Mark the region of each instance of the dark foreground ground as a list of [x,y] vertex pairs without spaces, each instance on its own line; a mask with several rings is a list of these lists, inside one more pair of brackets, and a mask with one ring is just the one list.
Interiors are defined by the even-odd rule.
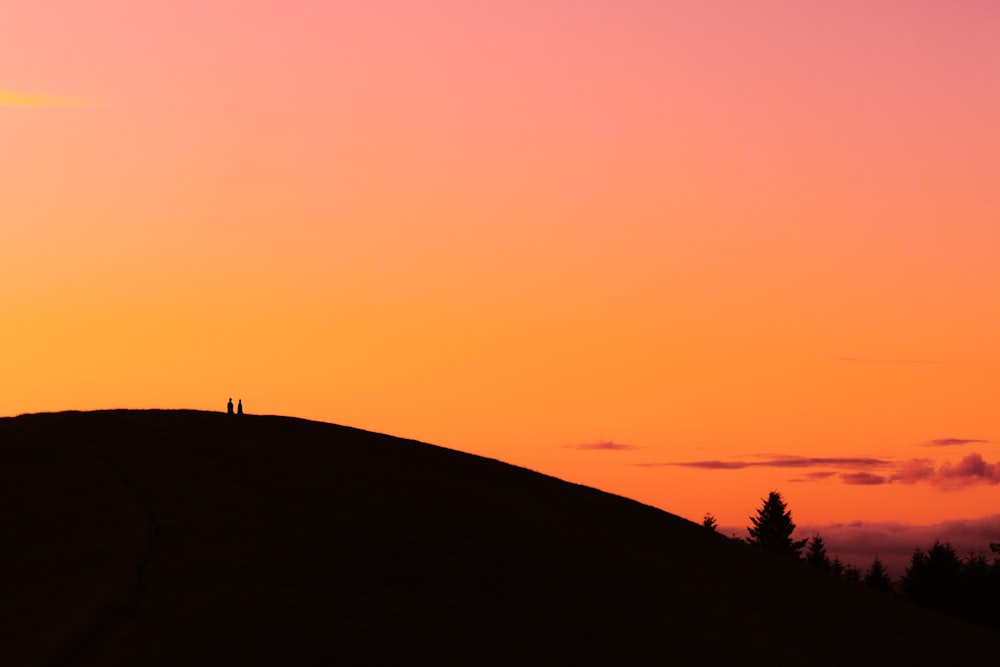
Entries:
[[999,634],[918,608],[801,565],[750,549],[673,515],[628,500],[480,457],[335,425],[279,417],[243,416],[187,411],[106,411],[31,415],[0,420],[0,665],[228,665],[557,663],[562,664],[956,664],[968,659],[992,662],[1000,651]]

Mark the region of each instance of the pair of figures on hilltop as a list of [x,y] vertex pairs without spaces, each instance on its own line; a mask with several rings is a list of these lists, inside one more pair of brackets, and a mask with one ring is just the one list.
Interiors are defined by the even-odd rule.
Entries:
[[[228,402],[227,409],[227,413],[231,415],[234,414],[234,408],[232,399],[230,398]],[[237,410],[236,414],[242,415],[243,411],[242,400],[239,398]]]

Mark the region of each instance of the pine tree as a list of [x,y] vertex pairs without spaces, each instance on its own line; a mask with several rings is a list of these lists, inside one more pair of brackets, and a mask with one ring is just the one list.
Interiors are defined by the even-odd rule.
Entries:
[[866,585],[883,592],[890,592],[892,588],[891,580],[885,567],[881,560],[876,556],[864,577],[863,581]]
[[961,562],[950,544],[937,541],[926,553],[916,548],[911,559],[911,563],[901,579],[902,589],[905,596],[918,603],[948,614],[955,614],[958,607],[957,601],[961,570]]
[[717,523],[715,518],[713,514],[709,512],[705,514],[703,520],[702,525],[707,528],[714,532],[717,530]]
[[753,526],[748,529],[749,537],[747,541],[766,550],[787,555],[798,558],[802,549],[809,540],[793,540],[792,536],[795,526],[780,493],[772,490],[766,500],[762,499],[764,505],[759,509],[756,517],[750,517]]
[[831,569],[831,562],[827,554],[824,541],[820,535],[816,534],[809,542],[805,560],[810,564],[821,569],[828,571]]
[[983,552],[977,553],[970,553],[961,563],[958,596],[958,615],[974,622],[987,625],[991,624],[997,615],[994,609],[991,571],[992,567]]

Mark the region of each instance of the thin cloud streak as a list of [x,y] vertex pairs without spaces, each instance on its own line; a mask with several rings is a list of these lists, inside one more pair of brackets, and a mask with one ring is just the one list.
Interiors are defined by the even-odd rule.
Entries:
[[625,451],[641,448],[636,445],[618,443],[611,441],[601,441],[593,443],[588,443],[572,445],[565,445],[566,448],[581,450]]
[[[681,467],[708,470],[740,470],[748,468],[758,468],[799,469],[817,467],[838,469],[806,472],[803,476],[789,480],[794,482],[821,481],[836,476],[843,483],[851,485],[877,485],[898,483],[909,485],[921,483],[929,484],[945,490],[955,490],[979,484],[1000,485],[1000,462],[988,463],[980,453],[973,452],[964,456],[958,463],[944,462],[939,465],[931,459],[919,458],[899,461],[865,457],[823,457],[777,456],[756,461],[740,460],[731,461],[711,460],[672,462],[647,462],[633,464],[639,467],[657,468],[662,467]],[[883,470],[884,474],[871,473],[872,468]]]
[[804,473],[803,477],[794,478],[788,481],[795,482],[803,482],[823,480],[838,474],[836,471],[811,471]]
[[759,461],[724,461],[714,460],[679,462],[653,462],[636,464],[643,467],[661,467],[670,466],[689,467],[705,469],[728,470],[742,469],[752,467],[795,468],[822,467],[844,467],[848,468],[867,467],[881,467],[891,465],[891,461],[876,458],[862,457],[819,457],[779,456]]
[[840,473],[839,477],[841,481],[847,484],[858,485],[878,485],[886,483],[889,479],[884,476],[866,472],[850,472],[848,473]]
[[667,467],[694,467],[706,469],[723,470],[729,470],[742,469],[748,467],[753,464],[742,462],[726,462],[717,461],[679,462],[646,462],[634,464],[639,467],[648,467],[652,468]]
[[922,444],[923,446],[934,447],[938,447],[961,446],[971,444],[986,444],[990,442],[988,440],[980,439],[945,438],[941,438],[928,441]]

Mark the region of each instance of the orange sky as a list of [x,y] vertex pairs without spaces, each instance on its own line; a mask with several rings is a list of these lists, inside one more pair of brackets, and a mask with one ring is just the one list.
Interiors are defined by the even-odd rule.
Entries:
[[695,520],[712,510],[723,524],[742,525],[771,488],[783,491],[799,522],[882,521],[926,523],[994,514],[1000,497],[1000,419],[995,390],[1000,363],[1000,6],[992,2],[475,2],[452,0],[338,2],[53,0],[0,6],[0,369],[0,414],[114,407],[224,408],[226,398],[242,398],[249,412],[289,414],[372,429],[483,454],[642,500]]

